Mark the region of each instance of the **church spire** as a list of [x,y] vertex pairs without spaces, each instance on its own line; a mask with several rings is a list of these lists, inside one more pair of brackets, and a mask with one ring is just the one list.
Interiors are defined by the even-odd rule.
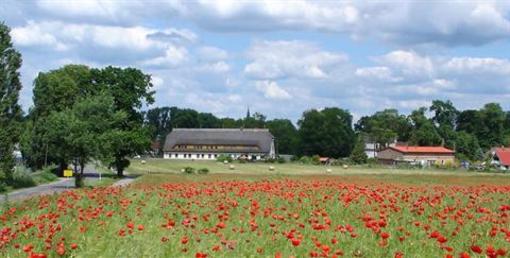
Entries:
[[250,118],[251,117],[250,113],[249,104],[247,107],[247,111],[246,118]]

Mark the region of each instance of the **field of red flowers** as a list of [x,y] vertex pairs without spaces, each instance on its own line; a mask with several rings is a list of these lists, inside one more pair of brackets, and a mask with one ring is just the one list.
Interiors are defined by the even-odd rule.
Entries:
[[510,185],[417,185],[383,182],[365,183],[348,182],[333,178],[308,178],[291,177],[277,179],[229,180],[152,184],[139,184],[123,188],[100,188],[76,191],[29,200],[4,209],[0,217],[0,257],[265,257],[508,257],[510,248]]

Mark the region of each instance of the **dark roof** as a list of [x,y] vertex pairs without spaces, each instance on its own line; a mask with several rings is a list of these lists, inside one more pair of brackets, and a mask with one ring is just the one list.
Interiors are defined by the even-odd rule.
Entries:
[[180,151],[187,152],[190,150],[184,150],[174,149],[175,145],[183,144],[198,145],[207,145],[244,146],[259,147],[257,148],[248,148],[244,150],[230,150],[226,149],[222,150],[203,150],[209,152],[217,151],[220,152],[232,152],[236,153],[241,152],[254,152],[269,153],[271,149],[271,145],[273,140],[273,136],[268,129],[191,129],[177,128],[167,135],[164,147],[164,151]]

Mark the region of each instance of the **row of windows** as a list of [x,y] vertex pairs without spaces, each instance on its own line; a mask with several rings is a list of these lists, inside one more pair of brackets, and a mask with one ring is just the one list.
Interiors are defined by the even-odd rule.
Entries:
[[258,146],[237,145],[191,145],[179,144],[174,147],[174,149],[185,149],[204,150],[209,150],[228,149],[240,149],[238,150],[244,149],[248,149],[259,150]]
[[[218,154],[207,154],[207,158],[211,159],[212,157],[217,158],[218,156]],[[195,157],[205,158],[206,156],[206,154],[195,154]],[[184,156],[184,158],[192,158],[192,155],[194,154],[183,154]],[[179,157],[179,154],[174,154],[174,157],[177,158]]]

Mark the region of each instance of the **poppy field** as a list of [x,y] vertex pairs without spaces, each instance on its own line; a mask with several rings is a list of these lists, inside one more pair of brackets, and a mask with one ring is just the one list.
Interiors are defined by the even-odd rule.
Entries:
[[160,183],[141,182],[124,188],[104,187],[66,192],[58,195],[36,198],[3,208],[0,218],[0,257],[342,257],[508,257],[510,250],[510,184],[501,183],[439,184],[414,184],[406,182],[367,179],[359,180],[340,177],[253,177],[220,179],[218,175],[212,180],[154,180]]

